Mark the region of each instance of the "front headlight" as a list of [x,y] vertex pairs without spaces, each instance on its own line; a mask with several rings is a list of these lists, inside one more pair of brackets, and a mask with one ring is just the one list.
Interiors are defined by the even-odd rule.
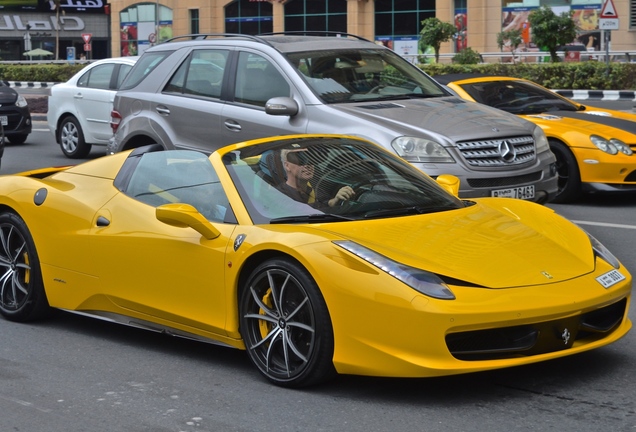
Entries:
[[618,153],[618,149],[609,141],[597,135],[590,135],[590,139],[593,144],[602,151],[607,153],[611,155],[614,155]]
[[421,138],[404,136],[394,139],[391,145],[395,151],[400,157],[409,162],[436,163],[455,163],[454,159],[442,145],[433,141]]
[[620,263],[618,259],[599,241],[594,237],[588,233],[587,234],[590,239],[595,255],[604,260],[614,267],[616,269],[620,268]]
[[435,274],[399,263],[392,260],[352,241],[334,241],[335,244],[364,260],[399,280],[417,291],[427,296],[444,300],[452,300],[456,298],[447,285]]
[[549,150],[549,143],[545,133],[541,127],[537,126],[533,132],[533,136],[536,146],[536,150],[537,154]]
[[19,95],[16,101],[15,105],[18,107],[22,108],[27,106],[28,104],[25,98],[21,95]]
[[613,138],[609,140],[611,144],[615,146],[620,152],[628,156],[632,156],[633,152],[630,147],[620,140],[615,138]]

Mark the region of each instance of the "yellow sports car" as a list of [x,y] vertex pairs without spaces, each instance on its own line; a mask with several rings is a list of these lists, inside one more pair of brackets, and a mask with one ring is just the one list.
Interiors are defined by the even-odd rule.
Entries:
[[630,113],[581,105],[528,80],[508,77],[462,74],[438,76],[434,78],[464,99],[481,103],[518,115],[540,126],[547,135],[551,149],[557,158],[558,194],[550,201],[558,203],[573,201],[583,192],[636,190],[636,115]]
[[40,318],[54,308],[138,327],[242,349],[265,378],[278,386],[299,387],[324,382],[336,373],[397,377],[428,377],[494,369],[554,359],[607,345],[625,335],[632,326],[628,316],[632,278],[618,260],[594,238],[544,205],[508,198],[459,199],[457,177],[441,175],[436,182],[398,157],[369,142],[353,137],[330,135],[294,135],[269,138],[227,146],[210,155],[188,150],[164,150],[155,144],[64,168],[51,168],[0,177],[0,313],[9,320],[22,322]]

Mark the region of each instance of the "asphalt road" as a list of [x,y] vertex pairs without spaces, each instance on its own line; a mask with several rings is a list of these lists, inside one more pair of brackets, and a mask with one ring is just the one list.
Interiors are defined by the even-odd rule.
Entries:
[[[391,379],[343,376],[324,386],[298,391],[285,390],[269,385],[258,375],[243,352],[138,330],[61,312],[48,321],[29,324],[16,324],[0,319],[0,431],[47,432],[102,432],[301,431],[392,431],[483,431],[494,432],[527,431],[636,431],[636,340],[633,332],[611,346],[579,355],[539,364],[484,373],[431,379]],[[636,194],[613,196],[590,195],[573,205],[548,205],[559,213],[577,222],[608,246],[634,273],[636,266]],[[64,157],[43,123],[38,123],[26,144],[8,146],[2,161],[2,174],[48,166],[76,163]],[[90,159],[104,154],[103,148],[94,148]],[[505,266],[505,257],[485,257],[498,260]],[[629,317],[636,319],[633,308]]]

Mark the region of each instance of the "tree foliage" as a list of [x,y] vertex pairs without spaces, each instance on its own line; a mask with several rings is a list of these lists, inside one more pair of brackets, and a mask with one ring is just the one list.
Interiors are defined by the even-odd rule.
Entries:
[[497,44],[500,50],[503,50],[503,47],[507,45],[511,48],[513,63],[515,62],[515,58],[514,54],[518,47],[523,41],[522,36],[522,31],[519,29],[511,29],[513,30],[503,31],[497,34]]
[[532,34],[532,39],[535,44],[543,50],[549,51],[552,62],[559,62],[560,60],[556,53],[558,47],[572,42],[576,36],[576,25],[572,19],[573,12],[564,12],[557,16],[548,6],[543,6],[531,12],[528,17]]
[[435,17],[424,19],[421,23],[423,28],[420,32],[420,46],[423,48],[428,45],[433,47],[435,54],[435,60],[437,64],[439,61],[439,55],[441,43],[450,41],[457,32],[457,30],[453,24],[447,22],[443,22]]

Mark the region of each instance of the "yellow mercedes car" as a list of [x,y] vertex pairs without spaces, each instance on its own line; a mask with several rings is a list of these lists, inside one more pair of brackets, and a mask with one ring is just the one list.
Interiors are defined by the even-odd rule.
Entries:
[[0,313],[9,321],[24,322],[42,318],[55,309],[244,350],[257,370],[274,385],[300,387],[324,382],[337,373],[393,377],[428,377],[482,371],[544,361],[602,347],[623,337],[632,326],[628,316],[632,282],[631,274],[600,242],[547,207],[522,200],[503,198],[458,199],[458,178],[443,175],[434,180],[390,152],[359,138],[336,135],[291,135],[233,144],[208,155],[192,150],[166,150],[155,144],[96,159],[76,166],[41,169],[0,177]]
[[559,95],[531,81],[508,77],[463,74],[436,76],[436,80],[464,99],[481,103],[518,115],[540,126],[547,135],[551,149],[557,158],[558,194],[550,200],[556,203],[570,202],[578,198],[582,192],[636,191],[636,114],[582,105]]

